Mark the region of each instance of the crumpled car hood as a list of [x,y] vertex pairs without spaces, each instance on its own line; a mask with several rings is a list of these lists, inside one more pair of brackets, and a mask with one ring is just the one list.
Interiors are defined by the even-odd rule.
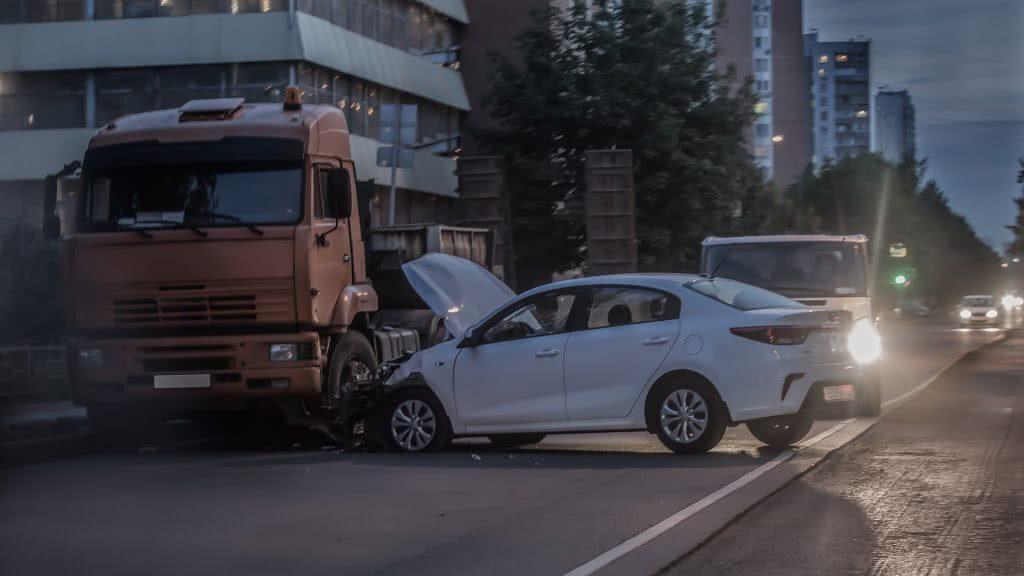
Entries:
[[447,332],[457,338],[462,336],[468,328],[515,297],[515,293],[503,282],[486,269],[469,260],[441,253],[429,253],[402,265],[402,269],[411,286],[437,316],[444,319]]

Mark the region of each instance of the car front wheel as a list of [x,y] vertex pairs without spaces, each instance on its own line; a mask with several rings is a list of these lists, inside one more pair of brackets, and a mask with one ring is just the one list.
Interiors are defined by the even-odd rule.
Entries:
[[447,417],[437,399],[428,391],[415,389],[398,393],[390,406],[386,420],[387,437],[395,448],[404,452],[425,452],[442,450],[450,444],[451,432]]
[[806,414],[794,414],[792,415],[780,416],[760,419],[747,422],[747,426],[752,435],[761,442],[775,448],[784,448],[795,444],[804,438],[810,430],[815,420]]
[[728,420],[725,407],[711,386],[701,381],[670,383],[657,389],[648,408],[656,410],[649,418],[660,441],[669,449],[678,454],[701,453],[709,451],[719,443],[726,429]]

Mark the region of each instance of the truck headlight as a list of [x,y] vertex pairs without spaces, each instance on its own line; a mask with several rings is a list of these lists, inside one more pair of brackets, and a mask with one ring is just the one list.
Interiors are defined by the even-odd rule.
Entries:
[[881,339],[879,333],[870,321],[866,319],[861,319],[855,323],[848,336],[847,343],[849,352],[853,356],[854,360],[860,364],[869,364],[874,362],[881,356]]
[[964,319],[968,319],[972,316],[970,310],[965,309],[961,309],[959,313],[960,318]]
[[97,369],[102,368],[105,364],[105,354],[103,349],[93,348],[86,349],[80,349],[77,356],[77,360],[79,368],[92,369]]
[[281,344],[271,344],[269,354],[270,361],[275,362],[292,362],[298,360],[298,344],[294,343],[283,343]]
[[991,319],[992,318],[996,318],[998,314],[996,310],[992,309],[994,310],[988,310],[986,313],[986,317]]

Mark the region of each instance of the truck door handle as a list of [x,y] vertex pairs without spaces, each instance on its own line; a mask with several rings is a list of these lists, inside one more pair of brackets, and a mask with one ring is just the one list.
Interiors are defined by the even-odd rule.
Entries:
[[536,357],[554,357],[560,354],[560,349],[543,349],[536,352]]
[[659,345],[664,344],[669,342],[670,338],[662,336],[663,337],[653,337],[643,340],[643,344],[648,346],[655,345]]

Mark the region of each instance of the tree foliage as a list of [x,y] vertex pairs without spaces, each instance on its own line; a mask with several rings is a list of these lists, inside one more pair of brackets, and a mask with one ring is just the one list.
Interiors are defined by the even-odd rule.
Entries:
[[583,261],[583,154],[590,149],[632,148],[641,266],[647,269],[672,270],[694,266],[704,235],[736,231],[745,221],[733,218],[738,202],[752,203],[765,194],[761,171],[754,165],[743,139],[753,119],[754,98],[749,83],[731,91],[732,82],[714,69],[714,28],[699,3],[626,0],[619,1],[575,2],[566,13],[553,8],[535,15],[534,23],[518,40],[520,61],[496,59],[491,91],[484,102],[501,128],[478,134],[490,147],[509,155],[513,231],[517,254],[519,277],[526,285],[541,281],[552,272],[578,265]]

